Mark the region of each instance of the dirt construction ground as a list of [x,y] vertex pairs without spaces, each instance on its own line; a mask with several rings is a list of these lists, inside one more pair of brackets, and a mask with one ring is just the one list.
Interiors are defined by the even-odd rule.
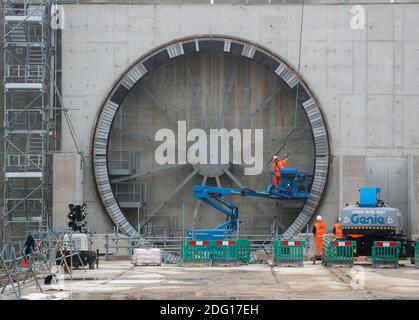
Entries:
[[[98,270],[79,270],[73,272],[72,279],[68,275],[60,274],[58,283],[53,285],[43,285],[43,295],[33,285],[26,288],[22,298],[33,299],[166,299],[327,299],[419,299],[419,269],[415,269],[408,261],[401,261],[399,269],[373,269],[369,263],[360,262],[353,268],[325,268],[319,263],[305,262],[304,267],[297,268],[287,267],[271,267],[265,264],[260,264],[232,267],[182,267],[175,265],[166,265],[151,267],[132,266],[128,261],[101,262]],[[9,287],[1,298],[5,299],[14,299]]]

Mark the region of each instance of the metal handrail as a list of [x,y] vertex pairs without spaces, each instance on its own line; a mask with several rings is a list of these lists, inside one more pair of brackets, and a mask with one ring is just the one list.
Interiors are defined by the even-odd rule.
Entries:
[[135,152],[131,150],[112,150],[114,151],[110,151],[109,158],[108,157],[109,168],[110,170],[123,169],[128,170],[132,170],[135,166],[134,162],[135,156]]
[[[115,250],[115,255],[119,256],[119,250],[126,250],[128,255],[128,259],[131,259],[134,248],[145,248],[154,247],[162,249],[163,252],[179,255],[180,247],[181,242],[188,239],[184,237],[127,237],[116,234],[107,234],[104,236],[105,242],[104,248],[105,256],[105,260],[109,260],[110,252],[111,249]],[[273,250],[275,238],[276,239],[280,237],[271,236],[267,241],[267,234],[261,235],[241,235],[237,238],[249,240],[252,252],[256,252],[261,249],[266,250]]]
[[41,64],[30,65],[5,65],[5,79],[7,83],[8,78],[13,81],[28,83],[41,82],[44,77],[45,73],[44,66]]
[[[40,10],[36,10],[33,8],[21,8],[15,7],[17,8],[6,8],[5,11],[5,15],[8,16],[42,16],[46,13]],[[32,4],[35,5],[37,4]]]
[[5,164],[6,168],[13,168],[15,171],[18,168],[22,170],[26,171],[35,170],[33,169],[39,170],[39,167],[44,163],[45,159],[45,155],[39,154],[7,154],[5,158]]

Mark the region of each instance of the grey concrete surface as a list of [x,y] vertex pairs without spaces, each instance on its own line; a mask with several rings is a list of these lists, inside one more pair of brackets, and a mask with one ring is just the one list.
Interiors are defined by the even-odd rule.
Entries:
[[[127,261],[101,262],[99,270],[74,271],[72,281],[68,275],[60,277],[58,284],[44,287],[43,299],[106,299],[118,300],[153,299],[174,299],[178,300],[203,299],[231,300],[236,299],[276,299],[280,300],[305,299],[325,300],[330,299],[363,300],[386,299],[417,299],[419,295],[419,270],[414,268],[407,262],[402,262],[400,269],[372,269],[368,263],[361,262],[353,269],[334,268],[328,269],[318,264],[314,265],[310,262],[306,262],[303,268],[271,267],[261,264],[232,267],[179,267],[175,265],[164,265],[160,267],[134,267]],[[37,295],[35,286],[25,289],[23,298],[34,299]]]
[[409,220],[408,222],[411,235],[419,235],[419,207],[418,203],[419,195],[419,157],[409,157],[408,160],[409,166],[408,170],[409,194],[409,209],[411,213],[409,216]]
[[72,204],[79,205],[83,204],[83,163],[80,155],[72,154],[53,154],[53,170],[52,174],[53,194],[52,221],[52,228],[66,228],[68,222],[67,215],[69,211],[67,205]]
[[346,204],[351,204],[356,203],[359,199],[359,193],[358,191],[359,187],[365,185],[366,181],[365,172],[366,172],[365,161],[365,157],[361,156],[343,156],[339,158],[341,166],[340,180],[342,184],[340,187],[341,196],[340,207],[346,206]]
[[[353,4],[353,5],[360,4],[381,4],[392,5],[391,1],[383,0],[303,0],[231,0],[64,0],[63,2],[71,3],[73,1],[82,4],[111,4],[148,5],[222,5],[244,5],[248,6],[259,5],[281,5],[300,6],[303,2],[308,5],[330,5]],[[404,0],[397,3],[417,3],[417,0]]]

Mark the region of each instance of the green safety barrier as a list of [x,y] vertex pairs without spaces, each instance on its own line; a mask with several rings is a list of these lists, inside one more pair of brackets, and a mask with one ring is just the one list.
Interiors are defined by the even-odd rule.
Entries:
[[274,245],[274,262],[279,265],[287,265],[296,264],[303,267],[304,253],[304,249],[306,246],[306,241],[294,240],[287,241],[285,240],[275,240]]
[[236,240],[237,248],[237,254],[238,260],[242,261],[244,263],[248,263],[250,262],[251,254],[250,244],[249,240]]
[[237,246],[235,245],[215,245],[212,241],[210,248],[210,258],[213,260],[221,261],[230,260],[236,260],[238,259],[237,250]]
[[417,241],[415,242],[414,253],[414,258],[415,268],[419,269],[419,241]]
[[184,242],[185,243],[181,243],[181,249],[180,247],[181,256],[183,261],[204,260],[210,260],[211,258],[210,248],[209,245],[195,245],[197,246],[188,245],[188,243]]
[[210,240],[204,241],[186,240],[181,243],[180,251],[183,262],[201,262],[224,261],[231,261],[229,262],[240,261],[247,264],[250,260],[250,244],[249,240]]
[[354,263],[354,252],[356,248],[356,242],[354,241],[334,240],[329,242],[326,249],[323,253],[322,262],[326,267],[340,265],[344,265],[352,267]]
[[398,241],[374,241],[374,244],[372,248],[372,261],[373,267],[381,266],[385,265],[392,266],[395,268],[398,268],[398,263],[401,243]]

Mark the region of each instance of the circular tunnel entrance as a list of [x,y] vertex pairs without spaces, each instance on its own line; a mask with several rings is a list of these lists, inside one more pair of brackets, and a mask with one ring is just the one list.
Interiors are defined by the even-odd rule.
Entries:
[[[184,39],[162,46],[137,61],[118,81],[104,103],[95,130],[93,157],[97,186],[104,205],[111,218],[126,235],[135,236],[140,228],[142,234],[174,237],[183,236],[186,229],[195,228],[210,228],[222,222],[226,218],[212,208],[195,200],[193,196],[193,184],[203,184],[233,188],[264,189],[271,179],[271,157],[276,154],[288,154],[289,165],[314,175],[309,199],[305,201],[276,202],[271,200],[256,200],[249,197],[237,197],[229,199],[240,208],[240,235],[262,235],[277,231],[285,237],[291,237],[302,230],[317,207],[327,178],[329,158],[329,147],[326,127],[317,101],[304,82],[288,64],[265,49],[242,40],[224,37],[199,37]],[[178,164],[158,165],[155,160],[155,150],[161,142],[155,142],[155,133],[163,127],[177,132],[179,121],[185,121],[186,130],[199,128],[207,132],[211,129],[263,129],[263,172],[255,176],[244,174],[245,165],[232,163],[219,165],[203,164]]]

